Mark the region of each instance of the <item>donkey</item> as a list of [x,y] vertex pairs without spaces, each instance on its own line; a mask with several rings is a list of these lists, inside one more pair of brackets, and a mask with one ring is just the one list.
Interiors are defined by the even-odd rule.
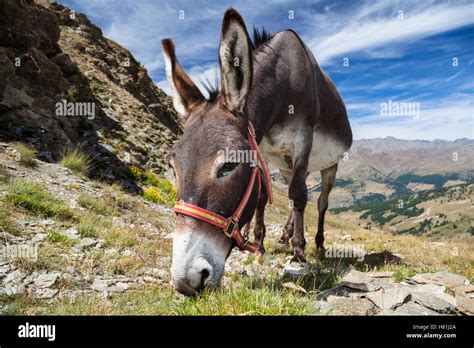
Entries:
[[[304,262],[305,239],[304,234],[304,213],[308,197],[306,179],[309,172],[320,171],[322,191],[318,200],[318,229],[315,240],[318,252],[324,251],[324,219],[328,204],[328,197],[334,185],[338,163],[352,145],[352,134],[344,103],[331,80],[318,65],[310,50],[294,31],[286,30],[272,35],[254,30],[254,43],[252,43],[242,17],[235,9],[229,7],[224,14],[219,51],[220,73],[220,91],[214,91],[207,99],[192,81],[177,60],[172,39],[162,40],[167,77],[173,93],[173,104],[176,110],[185,120],[183,135],[166,157],[175,174],[178,201],[189,203],[225,217],[232,216],[243,196],[252,172],[250,164],[226,162],[222,155],[222,149],[247,150],[252,149],[246,137],[248,121],[252,122],[256,130],[255,138],[267,160],[279,169],[288,186],[288,194],[293,207],[279,242],[286,246],[291,238],[294,260]],[[206,287],[215,288],[220,282],[226,260],[236,243],[215,226],[202,220],[178,213],[173,238],[173,251],[171,271],[174,287],[178,292],[192,296]],[[262,253],[265,234],[264,213],[268,194],[260,194],[255,187],[237,225],[242,228],[255,216],[254,241]]]

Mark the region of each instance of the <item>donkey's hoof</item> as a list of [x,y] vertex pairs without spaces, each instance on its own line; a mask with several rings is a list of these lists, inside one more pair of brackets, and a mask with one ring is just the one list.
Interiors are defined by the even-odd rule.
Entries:
[[295,262],[306,263],[306,258],[305,260],[304,253],[301,251],[294,251],[294,255],[292,259],[291,258],[291,262]]

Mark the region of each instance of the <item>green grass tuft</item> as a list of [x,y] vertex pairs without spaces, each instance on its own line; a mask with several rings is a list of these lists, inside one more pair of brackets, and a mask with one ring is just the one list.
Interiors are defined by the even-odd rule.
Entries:
[[77,242],[77,240],[68,237],[63,235],[58,231],[55,229],[51,229],[47,231],[46,241],[50,242],[51,243],[58,243],[69,247],[75,245]]
[[34,182],[21,179],[12,179],[7,184],[7,194],[5,198],[7,202],[9,202],[15,206],[23,208],[36,215],[48,218],[53,217],[64,220],[71,220],[75,219],[75,214],[66,204],[49,193],[44,186]]
[[90,169],[92,165],[92,161],[89,155],[84,152],[78,148],[70,149],[66,151],[63,157],[59,163],[63,166],[72,170],[76,173],[79,173],[85,175]]

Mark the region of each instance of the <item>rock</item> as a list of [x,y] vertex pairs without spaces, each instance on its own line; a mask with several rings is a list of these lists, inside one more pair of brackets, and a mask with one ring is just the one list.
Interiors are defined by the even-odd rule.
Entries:
[[168,271],[163,269],[157,268],[148,267],[144,267],[138,272],[141,274],[150,276],[161,279],[164,279],[168,277]]
[[353,269],[344,276],[341,282],[341,285],[351,288],[360,290],[365,291],[376,291],[382,286],[373,282],[374,279],[367,273],[361,272]]
[[46,219],[48,220],[43,220],[38,223],[41,226],[50,226],[55,224],[55,221],[54,220]]
[[351,298],[335,296],[329,296],[327,301],[332,307],[331,314],[336,315],[372,315],[376,313],[376,309],[374,305],[369,301],[365,299],[355,298]]
[[315,303],[315,312],[318,314],[322,315],[326,315],[330,314],[333,309],[333,306],[326,301],[319,301]]
[[76,277],[81,275],[81,273],[72,266],[68,266],[66,267],[66,271],[69,275],[73,276],[77,276]]
[[0,266],[0,279],[5,278],[3,277],[7,277],[5,276],[10,272],[11,268],[9,264],[5,264],[5,265]]
[[38,243],[44,241],[45,237],[46,239],[47,234],[45,233],[39,233],[35,234],[31,240],[32,243]]
[[462,285],[450,288],[450,291],[455,294],[455,293],[459,292],[469,294],[471,294],[471,297],[474,296],[474,285],[470,284],[471,285]]
[[5,293],[10,296],[15,295],[24,294],[26,290],[25,286],[23,284],[9,283],[5,283]]
[[59,231],[60,234],[66,237],[73,239],[79,239],[80,237],[80,236],[76,228],[72,227],[64,231]]
[[91,286],[91,289],[101,292],[106,291],[108,287],[108,285],[106,281],[102,279],[98,278],[96,278]]
[[383,252],[367,254],[364,257],[364,263],[370,267],[381,266],[389,264],[400,264],[402,260],[403,259],[401,255],[397,255],[392,253],[388,251],[383,251]]
[[20,283],[26,276],[24,273],[19,270],[14,270],[14,271],[9,273],[4,280],[4,283]]
[[404,303],[409,301],[411,297],[410,293],[406,290],[400,287],[394,287],[386,289],[382,288],[378,291],[366,293],[365,297],[375,304],[378,308],[384,311],[388,309],[393,309]]
[[310,274],[311,273],[310,271],[309,264],[306,264],[302,265],[298,263],[290,263],[285,266],[281,273],[282,278],[288,278],[293,279],[306,276]]
[[370,275],[373,278],[392,278],[395,274],[395,272],[391,271],[386,271],[382,272],[371,272]]
[[474,298],[470,297],[468,294],[460,292],[456,292],[455,294],[456,308],[460,311],[468,315],[474,315]]
[[425,292],[437,294],[443,294],[446,289],[445,287],[441,285],[431,284],[412,284],[405,282],[401,282],[400,285],[407,289],[410,293],[419,292]]
[[41,288],[37,290],[36,289],[35,294],[37,298],[45,299],[49,299],[53,297],[57,294],[59,290],[57,289],[43,288]]
[[87,238],[82,238],[79,243],[75,244],[74,247],[75,248],[82,251],[84,249],[90,248],[96,244],[97,244],[97,240],[90,238],[89,238],[85,237]]
[[456,302],[453,297],[452,301],[447,301],[441,297],[448,296],[452,297],[452,296],[447,294],[439,294],[424,292],[414,292],[412,295],[413,302],[417,303],[424,306],[437,312],[444,313],[448,313],[454,311],[454,306],[452,303]]
[[350,297],[359,298],[365,295],[367,293],[362,291],[344,286],[337,286],[337,287],[323,291],[315,296],[315,301],[326,300],[330,296],[337,296]]
[[468,279],[462,276],[450,272],[444,271],[440,271],[442,272],[417,274],[411,278],[417,283],[422,284],[436,284],[445,286],[448,288],[464,285],[469,285],[470,283]]
[[439,315],[437,312],[432,310],[413,302],[409,302],[398,307],[395,309],[396,314],[407,315]]
[[34,281],[35,286],[39,288],[46,288],[50,287],[55,284],[55,283],[61,274],[62,273],[57,272],[53,272],[51,273],[46,273],[38,275]]
[[128,289],[129,287],[130,286],[126,283],[122,282],[119,282],[114,285],[108,288],[107,290],[111,292],[120,293],[121,293]]

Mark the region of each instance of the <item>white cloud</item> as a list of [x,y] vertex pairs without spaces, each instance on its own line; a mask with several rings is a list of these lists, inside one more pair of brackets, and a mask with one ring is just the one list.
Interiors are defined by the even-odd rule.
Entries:
[[369,15],[375,10],[381,11],[394,4],[387,2],[378,2],[370,8],[363,7],[353,15],[357,19],[349,21],[347,25],[337,28],[337,31],[323,38],[313,38],[309,41],[309,45],[317,54],[317,58],[320,63],[326,63],[335,57],[354,52],[365,50],[373,53],[373,48],[392,43],[407,41],[450,30],[474,23],[472,4],[462,4],[458,5],[440,4],[421,9],[415,14],[404,13],[404,19],[397,18],[397,11],[392,11],[390,17],[375,18]]

